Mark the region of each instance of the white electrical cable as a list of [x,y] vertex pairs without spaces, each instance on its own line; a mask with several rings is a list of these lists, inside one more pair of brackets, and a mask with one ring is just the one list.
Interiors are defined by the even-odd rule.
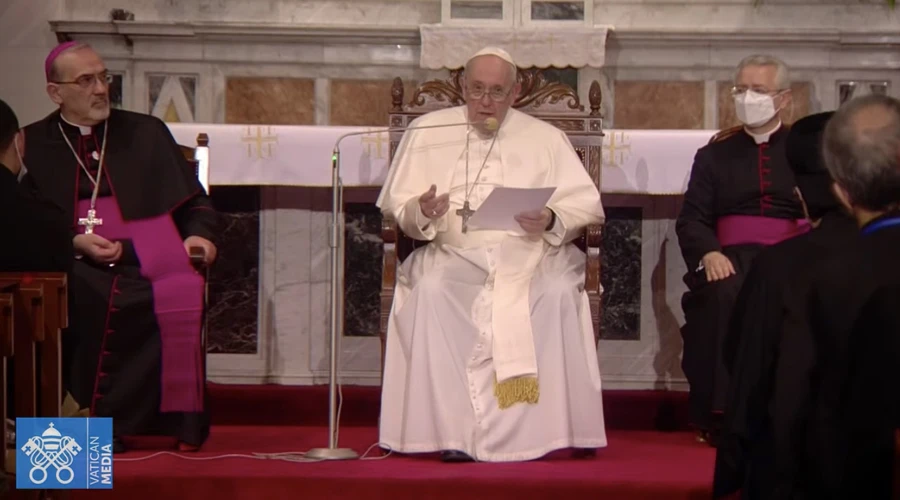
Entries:
[[[305,452],[292,451],[272,453],[252,452],[248,454],[231,453],[207,456],[197,456],[193,453],[189,454],[166,451],[160,451],[146,456],[133,458],[114,458],[114,462],[135,462],[147,460],[162,456],[170,456],[193,461],[204,461],[235,458],[262,460],[278,460],[297,463],[320,462],[329,460],[305,458]],[[379,442],[375,442],[365,451],[359,460],[383,460],[392,454],[390,447]],[[335,426],[336,440],[339,433],[341,412],[343,400],[342,385],[338,382],[338,405]],[[376,446],[388,447],[388,453],[378,457],[365,457]]]

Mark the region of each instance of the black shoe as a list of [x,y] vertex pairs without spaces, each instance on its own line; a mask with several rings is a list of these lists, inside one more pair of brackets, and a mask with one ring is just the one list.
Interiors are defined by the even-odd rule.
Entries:
[[124,444],[120,438],[114,436],[113,441],[113,453],[116,454],[122,453],[126,451],[125,445]]
[[472,457],[465,453],[460,451],[454,450],[446,450],[441,452],[441,461],[448,463],[455,463],[470,462],[474,461]]
[[696,440],[701,443],[706,443],[709,447],[717,448],[721,437],[721,432],[717,430],[701,430],[697,432]]

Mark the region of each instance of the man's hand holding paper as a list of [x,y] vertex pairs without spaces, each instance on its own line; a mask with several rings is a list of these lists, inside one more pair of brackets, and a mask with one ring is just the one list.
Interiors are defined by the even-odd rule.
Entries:
[[557,188],[518,188],[496,187],[472,217],[469,224],[474,228],[488,230],[503,230],[519,232],[523,230],[530,234],[539,234],[545,231],[551,218],[551,213],[546,205]]
[[538,211],[531,211],[522,213],[515,216],[515,219],[528,234],[538,235],[547,230],[552,217],[552,213],[549,208],[546,207]]

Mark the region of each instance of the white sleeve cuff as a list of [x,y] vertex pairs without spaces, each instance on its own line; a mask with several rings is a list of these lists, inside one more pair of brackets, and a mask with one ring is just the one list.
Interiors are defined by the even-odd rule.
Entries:
[[415,210],[415,214],[414,219],[416,227],[422,236],[427,240],[433,239],[437,234],[437,230],[435,226],[435,221],[429,218],[423,214],[418,202],[414,203],[410,203],[406,210]]

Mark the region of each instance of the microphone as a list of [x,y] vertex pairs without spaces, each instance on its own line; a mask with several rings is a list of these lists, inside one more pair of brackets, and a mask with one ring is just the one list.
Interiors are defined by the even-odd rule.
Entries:
[[447,124],[406,127],[391,127],[379,129],[364,131],[349,132],[338,137],[334,149],[334,155],[332,159],[335,160],[337,155],[339,155],[339,147],[342,140],[348,137],[360,135],[365,135],[375,133],[385,133],[412,130],[417,130],[461,126],[483,125],[485,129],[491,132],[496,132],[499,128],[499,121],[494,117],[489,117],[483,121],[478,122],[474,121],[470,122],[463,122]]

